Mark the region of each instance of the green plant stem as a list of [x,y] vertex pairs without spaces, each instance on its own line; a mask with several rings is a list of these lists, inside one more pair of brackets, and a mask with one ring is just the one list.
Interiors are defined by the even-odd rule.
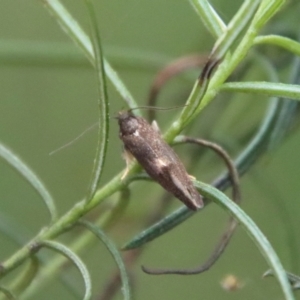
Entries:
[[[193,104],[192,107],[186,106],[179,117],[171,126],[164,136],[167,142],[172,142],[176,135],[198,115],[200,111],[214,99],[220,88],[225,81],[232,73],[237,66],[245,57],[252,46],[255,38],[262,27],[272,15],[276,13],[284,1],[277,1],[270,3],[267,1],[268,5],[268,9],[265,9],[266,1],[262,1],[260,6],[241,41],[231,55],[227,54],[220,66],[211,79],[209,84],[209,88],[201,100],[201,103],[191,117],[190,116],[189,110],[193,109]],[[194,103],[199,101],[199,97],[202,97],[203,90],[202,92],[201,86],[196,82],[190,95],[187,103]],[[222,48],[217,51],[222,54]],[[225,47],[229,47],[226,43]]]
[[[66,263],[66,259],[62,256],[56,256],[48,265],[41,269],[39,275],[31,285],[30,285],[22,296],[24,300],[26,299],[30,299],[37,289],[42,289],[45,284],[49,282],[49,278],[52,278],[62,267]],[[120,198],[117,202],[115,206],[108,212],[100,216],[98,220],[94,223],[98,226],[103,229],[110,227],[115,220],[120,216],[126,207],[129,203],[129,191],[126,187],[124,190],[121,190]],[[73,241],[69,246],[74,252],[78,253],[89,246],[94,240],[94,236],[90,231],[86,231]],[[75,284],[73,284],[69,277],[67,282],[63,277],[62,279],[67,287],[74,293],[74,290],[69,287]]]
[[[87,60],[80,50],[70,43],[62,42],[42,42],[19,40],[12,40],[0,39],[0,61],[1,65],[18,67],[23,66],[30,66],[54,68],[58,66],[69,67],[78,67],[91,68],[91,64]],[[173,58],[156,52],[146,51],[134,48],[113,46],[106,45],[105,50],[106,56],[116,67],[138,70],[139,72],[143,70],[150,71],[154,70],[156,71],[169,62],[173,60]]]
[[84,220],[81,220],[77,223],[84,226],[90,231],[94,234],[103,242],[107,249],[110,253],[115,261],[119,269],[122,282],[122,286],[121,290],[122,290],[124,296],[124,300],[129,300],[132,298],[131,293],[129,282],[129,277],[126,271],[125,265],[122,259],[121,255],[118,250],[114,244],[107,236],[103,231],[94,224]]
[[202,1],[196,0],[190,0],[191,3],[195,10],[201,18],[202,21],[212,35],[216,38],[218,38],[226,29],[226,25],[220,17],[212,7],[210,3],[206,0]]
[[38,244],[45,240],[50,240],[56,237],[62,233],[68,230],[84,215],[92,209],[114,193],[124,188],[129,184],[132,179],[130,176],[135,174],[141,169],[135,164],[131,169],[128,175],[125,180],[121,180],[123,173],[123,171],[117,175],[108,183],[104,187],[97,191],[95,195],[91,201],[87,203],[83,200],[75,205],[72,209],[59,219],[58,218],[57,222],[41,231],[35,238],[9,258],[0,265],[0,278],[1,278],[10,271],[14,269],[24,262],[27,257],[33,254],[31,249],[31,245]]
[[26,269],[15,278],[13,283],[10,287],[12,291],[13,291],[18,295],[22,293],[32,282],[35,278],[39,270],[40,265],[40,261],[39,260],[36,256],[32,256]]
[[250,21],[257,9],[259,5],[260,0],[245,0],[237,12],[231,20],[228,25],[226,29],[220,37],[216,43],[212,52],[214,56],[220,57],[224,57],[240,34],[246,27]]

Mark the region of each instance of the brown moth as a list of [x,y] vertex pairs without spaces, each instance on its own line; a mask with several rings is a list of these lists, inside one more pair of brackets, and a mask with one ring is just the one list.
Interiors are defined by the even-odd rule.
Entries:
[[[119,135],[124,144],[125,151],[130,153],[141,165],[149,175],[153,179],[158,182],[161,186],[180,200],[189,208],[192,210],[196,210],[203,207],[203,200],[201,196],[193,185],[191,178],[188,174],[182,162],[174,151],[163,139],[155,122],[150,125],[143,117],[134,116],[132,112],[128,111],[120,111],[117,117],[120,129]],[[127,172],[123,176],[124,178]]]

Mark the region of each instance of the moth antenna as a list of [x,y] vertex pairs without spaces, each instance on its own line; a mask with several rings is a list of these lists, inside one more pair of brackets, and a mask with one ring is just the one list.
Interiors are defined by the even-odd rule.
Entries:
[[186,104],[184,105],[169,107],[163,107],[147,106],[140,106],[133,108],[129,109],[128,112],[130,112],[137,109],[141,109],[156,110],[171,110],[185,107],[187,106]]
[[49,155],[50,156],[70,146],[77,142],[77,141],[81,138],[88,132],[95,128],[98,124],[98,122],[95,123],[86,129],[76,137],[67,143],[56,149],[50,152]]

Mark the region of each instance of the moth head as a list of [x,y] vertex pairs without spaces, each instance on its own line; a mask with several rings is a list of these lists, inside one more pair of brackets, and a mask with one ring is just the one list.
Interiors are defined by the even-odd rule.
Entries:
[[138,118],[131,113],[133,112],[127,111],[120,111],[117,117],[120,129],[120,133],[123,135],[133,134],[133,133],[137,131],[140,125],[139,122]]

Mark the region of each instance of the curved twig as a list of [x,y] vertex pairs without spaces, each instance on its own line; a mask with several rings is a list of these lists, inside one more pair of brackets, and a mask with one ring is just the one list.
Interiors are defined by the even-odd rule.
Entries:
[[[147,104],[149,106],[155,107],[156,103],[157,97],[162,87],[171,79],[175,76],[189,69],[203,66],[207,61],[208,55],[206,54],[201,55],[197,54],[193,54],[195,55],[190,55],[179,58],[173,61],[168,64],[161,70],[157,73],[151,85],[148,97]],[[149,110],[148,117],[150,121],[155,119],[155,110]]]

